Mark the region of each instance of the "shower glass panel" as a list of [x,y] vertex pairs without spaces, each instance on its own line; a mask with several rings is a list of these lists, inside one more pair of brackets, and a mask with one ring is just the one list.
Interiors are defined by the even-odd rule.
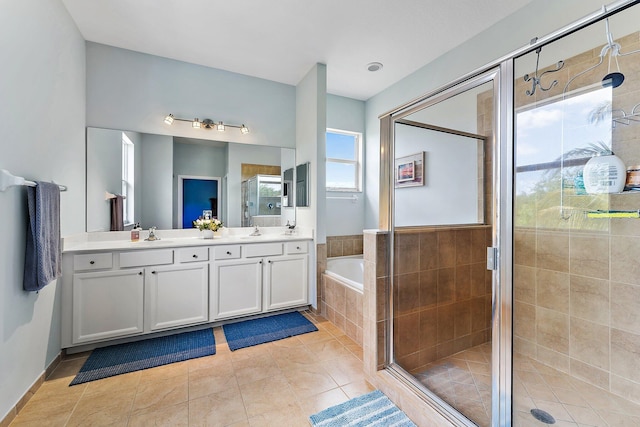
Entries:
[[[513,426],[538,425],[539,421],[570,426],[609,426],[640,425],[640,234],[640,193],[633,183],[623,192],[615,186],[626,181],[626,167],[640,164],[640,35],[637,24],[640,20],[640,8],[635,6],[610,17],[608,24],[603,20],[515,60],[514,131],[515,144],[514,199]],[[558,69],[560,59],[564,64],[560,70],[545,74],[537,86],[524,78],[535,75],[538,53],[540,72]],[[611,32],[613,42],[609,45],[607,31]]]
[[485,202],[492,199],[491,154],[493,147],[494,82],[490,75],[427,100],[421,105],[394,118],[393,138],[394,168],[393,208],[392,345],[392,362],[437,405],[454,414],[465,425],[490,426],[492,390],[491,353],[492,273],[486,269],[486,248],[492,245],[491,204]]

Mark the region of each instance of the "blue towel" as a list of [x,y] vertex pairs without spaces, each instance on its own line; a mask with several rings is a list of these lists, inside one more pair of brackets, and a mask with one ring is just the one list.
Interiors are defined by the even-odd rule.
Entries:
[[52,281],[61,276],[60,208],[60,188],[56,184],[38,181],[36,187],[27,187],[29,221],[27,227],[27,237],[23,286],[25,291],[38,291]]

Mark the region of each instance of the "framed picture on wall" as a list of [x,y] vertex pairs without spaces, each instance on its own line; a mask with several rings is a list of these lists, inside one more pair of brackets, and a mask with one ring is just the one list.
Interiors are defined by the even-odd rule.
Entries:
[[395,187],[398,188],[414,186],[424,186],[424,166],[425,152],[420,152],[418,153],[398,158],[397,157],[395,164]]

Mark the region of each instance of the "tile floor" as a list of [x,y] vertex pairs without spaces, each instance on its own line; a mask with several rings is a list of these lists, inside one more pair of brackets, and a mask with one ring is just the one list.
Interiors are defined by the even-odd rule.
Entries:
[[373,390],[362,372],[362,349],[324,318],[305,313],[318,327],[320,331],[231,352],[220,327],[214,329],[217,346],[216,355],[140,371],[69,387],[69,383],[88,355],[64,359],[12,422],[11,426],[231,426],[237,427],[252,426],[309,426],[308,416],[328,407]]
[[[521,355],[515,355],[513,384],[514,392],[514,416],[513,425],[517,427],[540,427],[548,425],[533,418],[529,411],[534,408],[542,409],[552,415],[557,422],[553,426],[564,427],[635,427],[640,426],[640,406]],[[488,343],[464,351],[433,363],[425,370],[413,375],[422,383],[481,427],[490,426],[491,400],[491,371],[490,367],[491,347]]]

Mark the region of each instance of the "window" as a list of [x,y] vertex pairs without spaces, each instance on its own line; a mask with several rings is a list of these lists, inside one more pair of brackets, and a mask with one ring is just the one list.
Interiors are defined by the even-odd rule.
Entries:
[[123,205],[123,221],[126,226],[134,223],[134,144],[124,132],[122,134],[122,195],[124,196]]
[[328,129],[326,135],[326,189],[329,191],[361,191],[361,177],[362,173],[361,160],[361,146],[362,134],[358,133],[338,130]]

